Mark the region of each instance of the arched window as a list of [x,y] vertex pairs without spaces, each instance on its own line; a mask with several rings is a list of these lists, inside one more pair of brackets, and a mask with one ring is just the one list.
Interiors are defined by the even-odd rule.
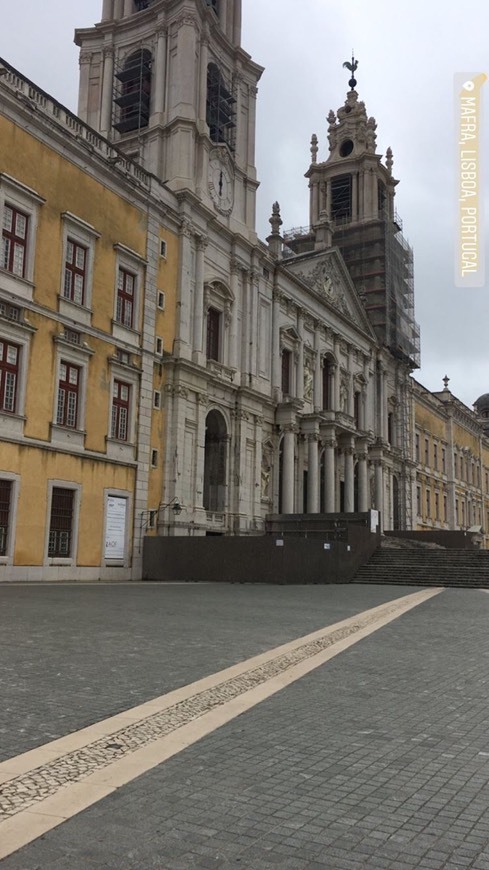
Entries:
[[226,464],[227,438],[227,429],[225,420],[222,414],[216,410],[211,410],[207,416],[206,421],[203,506],[207,511],[224,512],[226,501],[225,497],[226,489]]
[[232,150],[234,146],[235,114],[235,100],[220,70],[216,64],[212,63],[208,65],[207,78],[207,90],[206,121],[209,128],[209,133],[211,140],[217,143],[226,143]]
[[151,74],[152,59],[151,52],[147,49],[141,49],[132,54],[126,59],[122,68],[115,76],[120,83],[118,93],[114,101],[120,108],[118,121],[113,126],[121,133],[127,133],[147,127],[149,123],[152,73]]
[[333,410],[334,398],[334,381],[335,365],[333,360],[330,356],[325,356],[323,361],[322,376],[322,410]]

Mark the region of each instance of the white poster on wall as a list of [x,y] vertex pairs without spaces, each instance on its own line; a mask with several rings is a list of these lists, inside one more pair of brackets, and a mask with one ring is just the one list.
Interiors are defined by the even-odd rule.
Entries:
[[123,560],[125,555],[126,521],[127,499],[113,496],[108,496],[107,501],[106,524],[105,547],[105,560]]

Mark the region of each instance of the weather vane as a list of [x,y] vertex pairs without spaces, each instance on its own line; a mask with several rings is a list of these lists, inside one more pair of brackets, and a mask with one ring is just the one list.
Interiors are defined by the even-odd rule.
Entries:
[[352,75],[348,83],[349,83],[351,90],[353,91],[357,85],[357,81],[354,76],[358,66],[358,61],[354,57],[354,53],[352,48],[352,58],[351,63],[347,61],[343,63],[343,68],[347,68],[351,71]]

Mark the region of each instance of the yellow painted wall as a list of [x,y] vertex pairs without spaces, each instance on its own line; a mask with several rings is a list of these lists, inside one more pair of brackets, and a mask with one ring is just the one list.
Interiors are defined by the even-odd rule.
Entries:
[[17,513],[17,526],[15,539],[14,564],[37,566],[42,565],[45,557],[46,530],[50,523],[47,513],[48,484],[49,480],[61,480],[82,485],[80,508],[77,564],[81,566],[100,566],[103,555],[104,514],[104,489],[109,488],[133,492],[136,469],[113,464],[25,445],[1,443],[1,462],[0,473],[7,472],[19,474],[21,479]]

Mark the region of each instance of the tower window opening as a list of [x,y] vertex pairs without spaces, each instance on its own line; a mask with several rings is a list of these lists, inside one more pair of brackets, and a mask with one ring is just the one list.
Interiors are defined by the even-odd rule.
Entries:
[[342,175],[332,179],[331,184],[331,218],[336,221],[345,222],[351,220],[352,214],[352,175]]
[[207,94],[206,121],[208,125],[211,140],[217,143],[225,143],[234,151],[235,109],[235,100],[219,69],[214,63],[208,65],[207,82]]
[[386,204],[386,192],[385,185],[379,181],[378,184],[378,210],[381,215],[384,211]]
[[209,6],[216,14],[217,16],[219,13],[219,9],[218,4],[219,0],[204,0],[205,5]]
[[137,11],[141,11],[148,8],[152,5],[153,0],[134,0],[136,9]]
[[151,83],[152,73],[151,74],[152,59],[151,52],[147,49],[142,49],[128,56],[122,68],[116,73],[115,78],[120,82],[115,102],[120,109],[119,117],[114,126],[121,134],[147,127],[149,123],[150,111]]

